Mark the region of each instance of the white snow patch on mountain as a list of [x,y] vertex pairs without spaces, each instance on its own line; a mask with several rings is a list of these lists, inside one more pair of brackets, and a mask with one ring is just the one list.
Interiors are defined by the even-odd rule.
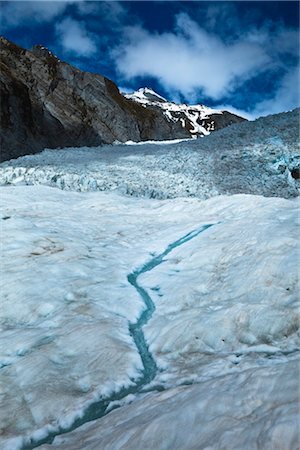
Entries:
[[150,88],[145,87],[147,88],[141,88],[136,91],[133,93],[126,93],[125,96],[130,99],[132,99],[140,103],[148,104],[152,102],[161,102],[165,103],[168,102],[165,98],[160,95]]
[[[193,137],[191,138],[177,139],[173,139],[161,141],[156,141],[152,140],[146,141],[141,141],[137,142],[133,141],[127,141],[124,143],[122,144],[127,145],[145,145],[149,144],[160,145],[165,145],[174,144],[182,142],[188,142],[194,139]],[[120,145],[121,143],[117,141],[115,141],[114,145]]]
[[213,120],[205,129],[203,119],[209,119],[210,115],[215,114],[223,114],[223,111],[210,108],[206,106],[198,104],[196,105],[178,104],[168,101],[150,88],[141,88],[130,94],[124,94],[125,97],[141,104],[145,107],[150,106],[160,108],[162,109],[164,114],[168,120],[173,122],[182,121],[183,128],[185,128],[187,120],[192,127],[189,133],[194,134],[207,135],[214,130],[214,124]]

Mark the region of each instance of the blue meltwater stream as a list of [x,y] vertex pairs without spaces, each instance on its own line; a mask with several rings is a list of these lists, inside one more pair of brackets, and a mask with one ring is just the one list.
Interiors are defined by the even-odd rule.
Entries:
[[[130,273],[127,278],[129,283],[136,289],[145,304],[145,308],[136,322],[129,322],[129,331],[137,348],[143,364],[143,369],[140,377],[136,380],[132,386],[124,388],[117,392],[90,405],[85,411],[82,416],[74,421],[70,427],[59,427],[54,431],[48,433],[46,437],[39,439],[30,439],[23,445],[22,450],[27,450],[35,448],[46,443],[51,444],[56,436],[69,432],[90,421],[101,418],[119,406],[117,405],[113,408],[108,408],[111,402],[118,402],[130,394],[137,394],[143,391],[146,386],[154,379],[158,371],[156,363],[148,348],[143,331],[143,327],[151,318],[155,309],[155,305],[149,294],[137,282],[138,277],[143,274],[150,271],[162,263],[165,257],[176,248],[193,239],[206,230],[216,224],[206,224],[197,229],[190,232],[172,243],[160,254],[154,257],[140,268]],[[159,390],[159,385],[150,390]]]
[[137,279],[140,275],[150,271],[162,263],[164,259],[171,251],[194,238],[214,224],[209,224],[203,226],[199,229],[190,232],[168,246],[164,252],[154,257],[148,262],[140,268],[128,275],[128,281],[137,291],[145,303],[146,308],[142,313],[137,322],[129,324],[129,329],[138,350],[144,366],[143,372],[142,385],[143,386],[151,382],[155,377],[158,369],[154,360],[148,348],[142,328],[150,319],[155,309],[155,304],[145,289],[144,289],[138,284]]

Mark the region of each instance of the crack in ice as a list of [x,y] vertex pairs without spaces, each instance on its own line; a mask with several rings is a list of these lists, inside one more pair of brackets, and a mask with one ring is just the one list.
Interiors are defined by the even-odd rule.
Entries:
[[[83,415],[73,421],[72,425],[65,427],[61,426],[54,431],[48,431],[47,436],[34,439],[34,434],[22,445],[22,450],[30,450],[46,443],[51,444],[56,436],[69,432],[90,421],[102,418],[113,410],[121,406],[117,403],[112,407],[112,402],[117,402],[123,399],[129,395],[145,392],[144,388],[154,379],[158,371],[156,363],[148,347],[142,328],[151,318],[155,309],[155,305],[147,291],[138,284],[137,280],[140,275],[153,269],[165,261],[164,259],[171,251],[196,237],[201,233],[216,224],[215,223],[202,225],[200,228],[193,230],[172,243],[161,253],[155,256],[140,268],[133,271],[127,277],[128,281],[137,291],[145,304],[145,308],[136,322],[129,322],[129,332],[132,337],[142,361],[143,367],[142,373],[133,386],[123,388],[119,391],[88,406]],[[161,386],[153,386],[148,392],[161,390],[165,389]]]

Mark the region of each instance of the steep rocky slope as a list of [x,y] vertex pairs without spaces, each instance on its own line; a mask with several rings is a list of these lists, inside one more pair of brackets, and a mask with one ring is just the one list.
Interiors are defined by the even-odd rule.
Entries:
[[[0,40],[1,52],[1,73],[0,77],[1,111],[1,160],[6,160],[37,152],[45,148],[95,146],[114,142],[176,139],[207,134],[211,131],[244,119],[227,112],[216,112],[204,118],[201,104],[194,107],[186,107],[186,111],[181,110],[183,105],[167,104],[172,106],[172,112],[167,113],[166,108],[157,105],[157,101],[151,101],[146,105],[135,98],[127,98],[120,93],[116,85],[110,80],[100,75],[81,71],[60,60],[43,46],[36,46],[31,50],[25,50],[1,36]],[[201,115],[195,108],[201,109]]]
[[140,105],[127,99],[119,93],[117,86],[110,80],[100,75],[84,72],[60,60],[45,48],[37,46],[30,51],[24,49],[1,37],[1,133],[2,161],[38,151],[46,147],[53,148],[85,145],[90,146],[111,143],[116,140],[123,141],[130,140],[169,139],[179,137],[189,137],[189,133],[178,123],[171,123],[159,112],[146,109]]
[[171,122],[175,123],[179,122],[184,129],[188,130],[192,136],[202,136],[210,134],[211,132],[239,122],[245,121],[246,119],[224,110],[213,109],[204,105],[200,104],[195,105],[179,104],[174,103],[167,100],[149,88],[140,88],[139,90],[131,94],[125,94],[125,97],[143,105],[144,107],[153,109],[156,111],[161,111],[167,118]]

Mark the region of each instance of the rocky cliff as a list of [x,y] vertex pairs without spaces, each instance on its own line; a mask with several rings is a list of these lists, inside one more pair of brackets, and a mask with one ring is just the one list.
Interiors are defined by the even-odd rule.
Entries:
[[1,92],[1,159],[6,160],[22,155],[39,151],[46,147],[51,148],[77,146],[92,146],[115,141],[159,139],[169,139],[175,137],[188,137],[188,133],[178,124],[169,123],[159,112],[145,109],[140,105],[127,99],[119,93],[117,86],[110,80],[100,75],[81,71],[60,60],[45,48],[36,45],[30,52],[1,37],[1,76],[0,80]]
[[[146,106],[122,95],[112,81],[98,74],[84,72],[60,60],[43,46],[36,46],[31,50],[26,50],[1,37],[1,73],[0,78],[1,100],[1,161],[40,151],[45,148],[95,146],[116,141],[124,142],[128,140],[138,141],[145,140],[159,140],[191,137],[192,126],[183,126],[183,121],[171,119],[162,110],[154,105]],[[223,127],[231,121],[225,120]]]

